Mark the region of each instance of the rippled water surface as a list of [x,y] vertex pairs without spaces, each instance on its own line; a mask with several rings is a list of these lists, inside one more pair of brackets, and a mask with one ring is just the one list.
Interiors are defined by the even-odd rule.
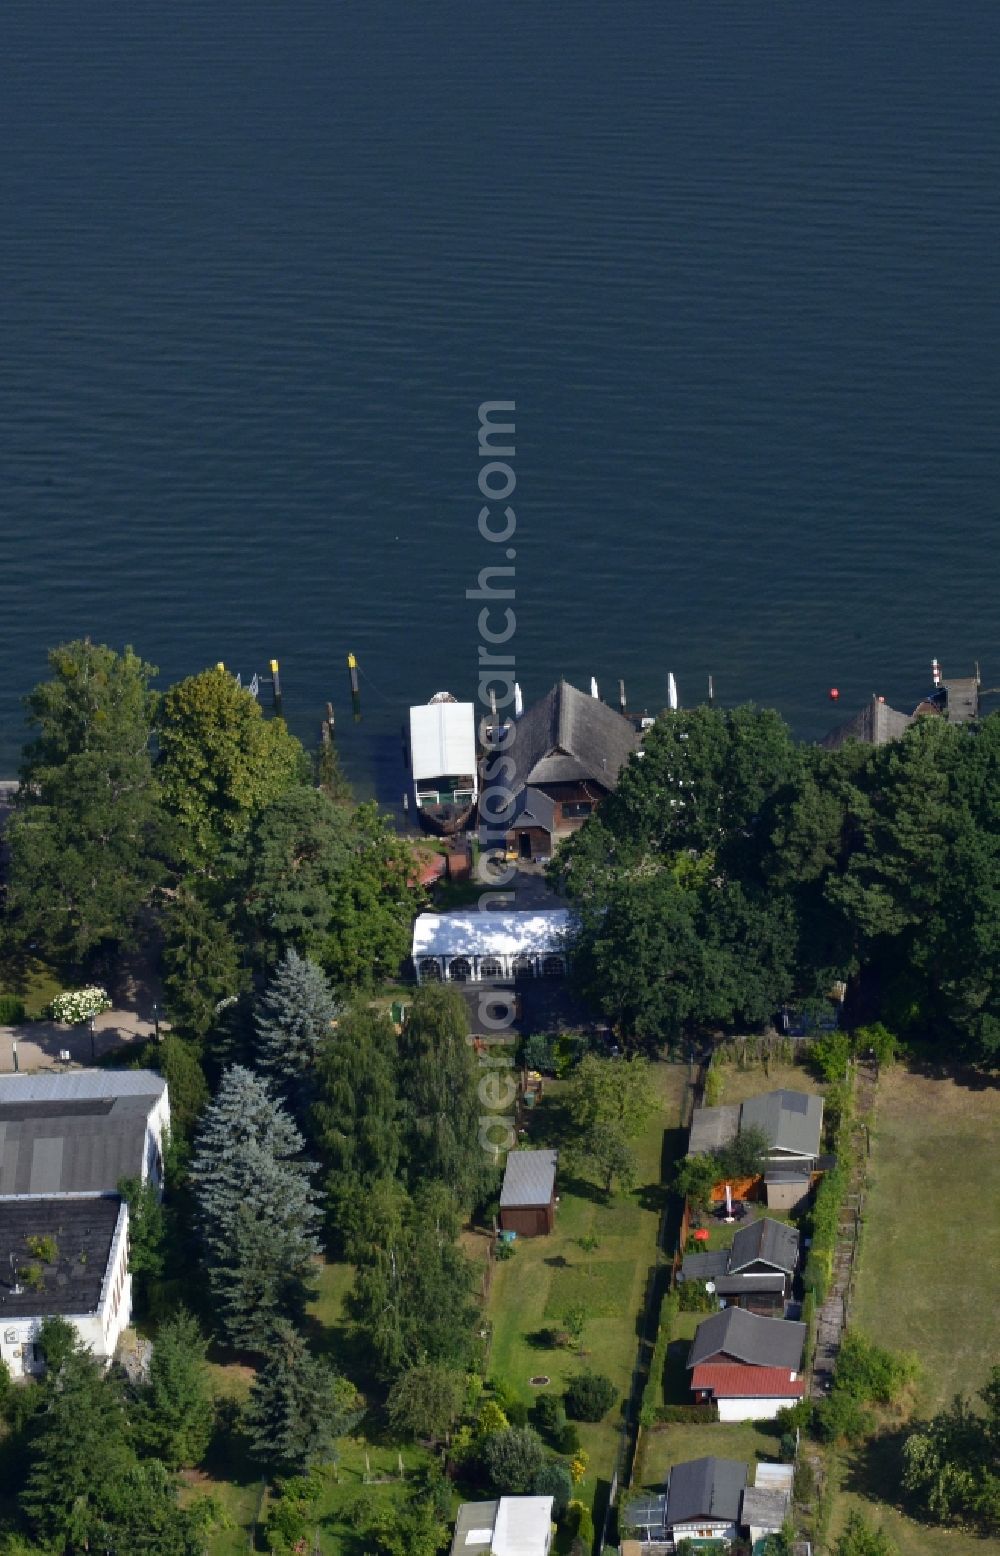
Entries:
[[[561,673],[614,699],[622,675],[633,705],[659,706],[671,668],[687,701],[701,699],[710,670],[721,698],[774,701],[805,737],[830,725],[829,685],[847,708],[877,689],[908,707],[924,688],[932,654],[960,674],[980,658],[988,683],[1000,683],[997,617],[1000,139],[995,83],[1000,14],[991,3],[694,4],[428,3],[98,4],[9,0],[3,23],[0,417],[0,768],[13,769],[21,736],[19,698],[43,672],[46,645],[79,633],[139,647],[168,680],[220,659],[246,675],[279,656],[292,726],[311,741],[327,697],[335,701],[343,757],[359,785],[399,794],[399,730],[407,705],[442,687],[474,694],[477,608],[464,594],[491,550],[477,535],[477,405],[486,398],[517,401],[517,673],[530,700]],[[364,721],[351,724],[344,662],[351,649],[362,663]]]

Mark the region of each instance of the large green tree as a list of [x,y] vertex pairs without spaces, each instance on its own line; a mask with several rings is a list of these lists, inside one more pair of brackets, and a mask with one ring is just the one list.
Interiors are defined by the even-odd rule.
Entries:
[[486,1164],[479,1138],[479,1118],[482,1111],[478,1095],[479,1069],[468,1039],[468,1013],[464,1001],[455,989],[427,984],[417,990],[407,1016],[398,1047],[398,1088],[402,1106],[407,1175],[411,1186],[431,1178],[451,1186],[462,1204],[468,1204],[483,1179]]
[[50,652],[51,679],[38,685],[27,700],[28,715],[37,735],[25,752],[19,803],[9,828],[10,863],[7,908],[11,928],[23,937],[39,942],[53,957],[78,966],[101,946],[134,942],[141,912],[163,874],[164,826],[150,748],[155,699],[149,684],[156,670],[127,649],[121,654],[108,647],[77,640]]
[[407,1369],[430,1361],[461,1370],[470,1360],[476,1310],[471,1299],[472,1269],[457,1243],[459,1221],[454,1201],[442,1185],[423,1186],[411,1200],[396,1181],[375,1183],[361,1208],[349,1251],[357,1272],[350,1304],[353,1316],[367,1339],[382,1375],[392,1381]]
[[144,1454],[158,1458],[172,1470],[200,1463],[212,1433],[214,1408],[212,1390],[206,1360],[207,1345],[196,1319],[182,1307],[158,1327],[153,1347],[148,1384],[138,1389],[131,1414],[136,1438]]
[[335,1441],[357,1421],[359,1414],[355,1388],[340,1377],[326,1360],[311,1353],[302,1333],[285,1320],[276,1324],[273,1339],[252,1386],[245,1422],[253,1452],[271,1476],[305,1473],[312,1465],[331,1461],[335,1455]]
[[159,772],[165,804],[180,826],[182,857],[198,867],[211,863],[225,845],[245,831],[253,816],[278,796],[304,781],[309,767],[302,747],[279,718],[265,719],[257,700],[223,669],[217,667],[189,677],[172,687],[162,699],[157,725],[160,754]]
[[216,1320],[223,1335],[234,1345],[266,1350],[278,1319],[302,1315],[313,1264],[318,1248],[315,1230],[320,1214],[311,1183],[311,1165],[302,1159],[303,1139],[289,1116],[273,1096],[266,1079],[234,1065],[225,1072],[216,1098],[204,1115],[191,1165],[203,1257]]
[[161,1460],[138,1461],[130,1439],[121,1384],[78,1344],[73,1344],[43,1382],[44,1402],[33,1417],[26,1477],[17,1504],[30,1529],[44,1542],[44,1549],[68,1553],[100,1551],[109,1556],[201,1556],[204,1546],[203,1520],[197,1512],[178,1508],[175,1485]]
[[190,884],[184,884],[167,904],[163,916],[163,979],[167,1010],[175,1032],[202,1043],[219,1023],[219,1002],[240,995],[248,983],[241,946],[225,916],[219,891],[213,892],[213,901]]
[[312,1132],[326,1171],[327,1216],[331,1238],[341,1251],[357,1220],[357,1213],[372,1183],[397,1177],[402,1153],[401,1102],[397,1088],[397,1034],[387,1015],[359,1002],[339,1018],[335,1032],[328,1033],[317,1054],[315,1078],[316,1098],[312,1115]]
[[319,1052],[330,1036],[338,1008],[322,969],[290,948],[278,966],[268,985],[256,1014],[257,1062],[260,1069],[268,1074],[298,1117],[302,1118],[315,1093],[314,1076]]
[[232,872],[234,913],[259,965],[271,967],[288,947],[321,963],[337,987],[361,987],[393,974],[408,952],[412,918],[423,897],[412,883],[412,855],[373,804],[350,809],[335,803],[322,790],[302,789],[284,793],[260,812],[242,843],[234,849],[227,866]]

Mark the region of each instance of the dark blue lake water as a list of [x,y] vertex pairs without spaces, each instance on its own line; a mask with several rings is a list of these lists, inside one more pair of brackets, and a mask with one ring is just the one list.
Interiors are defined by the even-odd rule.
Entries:
[[[342,755],[358,786],[399,795],[399,730],[407,706],[441,688],[475,694],[478,606],[464,597],[490,550],[477,534],[477,406],[486,399],[516,401],[517,673],[529,701],[561,674],[614,698],[623,675],[632,705],[661,706],[669,669],[687,702],[701,699],[711,670],[720,699],[773,701],[805,737],[834,721],[826,689],[838,685],[844,712],[876,690],[908,708],[927,684],[929,660],[1000,683],[997,406],[1000,387],[1000,128],[995,85],[1000,19],[995,0],[798,3],[461,4],[303,0],[249,4],[7,0],[3,23],[0,417],[0,769],[12,770],[21,736],[19,698],[43,672],[46,646],[75,634],[135,645],[171,679],[220,659],[245,676],[280,657],[291,725],[311,741],[327,697],[335,701]],[[364,722],[350,723],[345,664],[350,649],[363,665]]]

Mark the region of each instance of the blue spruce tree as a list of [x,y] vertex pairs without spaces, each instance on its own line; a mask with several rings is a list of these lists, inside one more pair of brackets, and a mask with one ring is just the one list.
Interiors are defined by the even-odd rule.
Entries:
[[338,1009],[323,971],[317,964],[289,949],[279,965],[262,1000],[256,1018],[258,1068],[272,1076],[300,1120],[312,1098],[314,1069],[320,1046],[331,1036],[331,1026]]
[[302,1316],[312,1261],[319,1249],[315,1231],[320,1215],[310,1180],[312,1164],[302,1160],[303,1138],[281,1104],[273,1098],[268,1081],[239,1065],[225,1071],[217,1096],[204,1115],[191,1166],[204,1264],[220,1332],[234,1347],[265,1349],[280,1318]]

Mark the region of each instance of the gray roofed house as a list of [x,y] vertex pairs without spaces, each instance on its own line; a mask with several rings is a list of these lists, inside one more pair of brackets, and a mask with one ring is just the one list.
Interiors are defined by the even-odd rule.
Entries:
[[730,1252],[727,1273],[735,1274],[756,1263],[767,1265],[792,1276],[798,1264],[800,1239],[796,1228],[768,1217],[761,1217],[736,1232]]
[[525,786],[595,779],[609,790],[616,785],[621,769],[639,746],[639,738],[632,723],[615,710],[562,680],[528,710],[516,724],[516,735],[509,753],[515,771],[507,786],[516,793]]
[[742,1131],[752,1126],[761,1129],[770,1143],[772,1162],[792,1160],[794,1164],[815,1160],[820,1154],[823,1112],[823,1099],[817,1094],[781,1089],[750,1098],[742,1104],[740,1127]]
[[64,1317],[72,1326],[80,1342],[104,1363],[109,1363],[131,1316],[131,1278],[128,1268],[128,1206],[118,1194],[0,1197],[0,1359],[14,1379],[44,1371],[45,1358],[37,1342],[42,1323],[51,1316]]
[[725,1524],[738,1524],[742,1497],[747,1481],[746,1463],[713,1457],[706,1457],[674,1465],[670,1471],[667,1489],[666,1527],[671,1530],[681,1525],[704,1521]]
[[534,827],[551,834],[555,829],[556,802],[541,790],[531,786],[520,789],[496,815],[496,826],[514,830]]
[[797,1372],[801,1366],[806,1330],[804,1324],[755,1315],[737,1307],[727,1307],[724,1311],[714,1314],[699,1325],[689,1351],[687,1365],[689,1369],[723,1356],[745,1365],[787,1369]]
[[457,1556],[462,1552],[467,1556],[490,1556],[494,1528],[500,1500],[493,1501],[461,1504],[456,1517],[452,1551]]
[[66,1102],[136,1096],[160,1098],[166,1090],[166,1082],[161,1075],[149,1070],[112,1070],[82,1069],[78,1070],[41,1072],[33,1074],[9,1074],[0,1076],[0,1104],[48,1101]]
[[158,1184],[162,1175],[162,1135],[170,1120],[167,1093],[163,1078],[150,1072],[104,1072],[82,1071],[39,1076],[7,1076],[0,1078],[0,1196],[115,1192],[122,1177],[152,1178]]
[[547,1556],[551,1549],[553,1496],[502,1496],[497,1500],[462,1504],[458,1510],[451,1550],[453,1556]]
[[[0,1199],[0,1328],[6,1318],[80,1314],[96,1310],[123,1204],[119,1196],[105,1195]],[[28,1240],[50,1238],[55,1251],[53,1259],[46,1263],[33,1253]],[[20,1282],[22,1290],[15,1295],[11,1286],[30,1264],[37,1272],[36,1284]]]
[[694,1108],[689,1135],[688,1155],[706,1154],[729,1142],[745,1129],[755,1127],[763,1131],[770,1144],[769,1160],[772,1165],[788,1165],[811,1168],[820,1156],[823,1112],[823,1099],[819,1095],[783,1089],[764,1093],[739,1104]]

